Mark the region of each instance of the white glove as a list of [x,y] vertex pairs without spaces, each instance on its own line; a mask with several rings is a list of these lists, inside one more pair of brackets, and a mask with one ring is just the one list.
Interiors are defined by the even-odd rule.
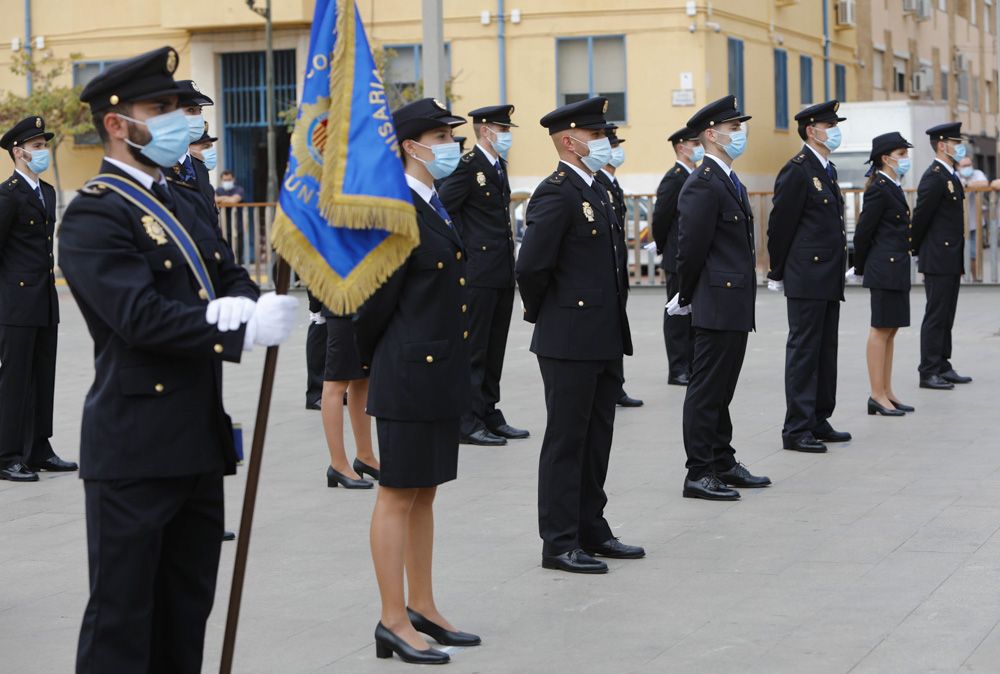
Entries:
[[244,350],[251,350],[254,345],[269,347],[279,345],[288,338],[294,326],[298,304],[298,298],[271,292],[260,297],[257,303],[256,310],[248,322],[244,339]]
[[863,277],[862,275],[858,275],[855,273],[855,269],[852,265],[845,274],[845,279],[850,282],[851,281],[861,281]]
[[676,293],[667,303],[665,306],[667,310],[668,315],[675,316],[687,315],[691,313],[692,305],[690,304],[684,307],[679,306],[679,293]]
[[324,325],[327,320],[320,312],[309,312],[309,318],[310,322],[316,325]]
[[783,281],[777,281],[768,279],[767,289],[771,291],[783,293],[784,289]]
[[210,301],[206,308],[206,319],[209,324],[216,325],[220,332],[235,331],[243,324],[249,321],[255,310],[256,304],[253,300],[245,297],[223,297]]

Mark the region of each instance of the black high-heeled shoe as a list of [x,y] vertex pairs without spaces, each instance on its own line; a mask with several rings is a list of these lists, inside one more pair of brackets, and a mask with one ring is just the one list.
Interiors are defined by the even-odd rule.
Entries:
[[876,401],[871,397],[869,397],[867,407],[868,415],[873,415],[880,414],[884,416],[896,417],[905,416],[905,412],[897,409],[890,409],[883,406]]
[[890,399],[890,401],[895,409],[906,413],[915,411],[915,407]]
[[380,474],[380,470],[372,467],[356,458],[355,459],[352,466],[353,470],[363,478],[366,473],[371,476],[373,480],[379,480]]
[[372,482],[364,479],[353,479],[337,471],[331,467],[328,467],[327,474],[327,479],[328,487],[333,488],[341,486],[347,489],[370,489],[374,486]]
[[444,664],[450,662],[450,657],[447,653],[431,648],[420,650],[414,648],[379,622],[375,630],[376,657],[382,659],[391,658],[394,652],[405,662],[415,664]]
[[441,645],[466,647],[481,645],[481,639],[478,635],[457,631],[449,631],[426,618],[408,607],[407,612],[409,619],[416,630],[429,636]]

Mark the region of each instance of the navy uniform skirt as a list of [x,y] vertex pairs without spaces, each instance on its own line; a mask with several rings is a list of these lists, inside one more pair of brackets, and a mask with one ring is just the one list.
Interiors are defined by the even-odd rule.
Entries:
[[348,317],[328,317],[326,318],[327,338],[327,345],[324,381],[349,381],[367,378],[367,372],[363,369],[356,343],[352,319]]
[[460,418],[431,421],[405,421],[380,418],[376,419],[380,464],[379,486],[397,488],[419,488],[432,487],[455,479],[457,475]]
[[871,288],[871,327],[878,328],[893,328],[908,327],[910,323],[910,312],[909,291]]

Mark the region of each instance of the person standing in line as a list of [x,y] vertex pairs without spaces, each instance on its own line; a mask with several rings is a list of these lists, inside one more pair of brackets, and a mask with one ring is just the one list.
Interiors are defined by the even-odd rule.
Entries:
[[326,319],[321,314],[323,307],[320,301],[307,290],[309,314],[309,323],[306,340],[306,354],[307,386],[305,400],[305,409],[310,410],[321,410],[327,343]]
[[[985,173],[974,167],[971,157],[966,156],[958,162],[957,172],[963,187],[968,194],[968,188],[989,189],[992,185]],[[968,237],[967,242],[971,267],[970,272],[973,282],[978,282],[977,247],[977,215],[975,205],[977,201],[974,196],[968,198],[969,205],[966,211],[968,223]],[[989,193],[981,193],[981,227],[984,235],[988,235],[989,230]],[[988,236],[982,241],[985,245],[988,241]]]
[[852,434],[835,430],[829,422],[836,405],[838,347],[840,304],[843,300],[848,251],[844,213],[844,200],[838,184],[836,168],[829,155],[840,146],[842,117],[838,116],[839,102],[832,100],[803,109],[795,117],[804,147],[786,163],[776,178],[767,235],[770,263],[768,289],[785,294],[789,333],[785,353],[785,384],[786,412],[782,433],[783,448],[800,452],[821,453],[828,451],[824,442],[847,442]]
[[871,294],[871,329],[867,344],[867,361],[871,391],[867,405],[868,415],[901,416],[915,409],[899,401],[892,389],[892,372],[895,337],[899,329],[910,325],[910,253],[913,227],[910,222],[910,211],[900,181],[911,168],[908,149],[913,147],[897,131],[874,137],[869,161],[872,165],[864,194],[863,207],[854,233],[855,265],[846,272],[847,279],[860,278]]

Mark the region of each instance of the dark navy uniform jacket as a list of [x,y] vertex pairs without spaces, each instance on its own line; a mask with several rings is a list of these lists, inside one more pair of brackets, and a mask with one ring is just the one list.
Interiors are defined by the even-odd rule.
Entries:
[[627,268],[623,265],[619,231],[612,204],[608,202],[606,189],[597,180],[591,187],[568,165],[560,163],[559,167],[535,189],[526,211],[527,227],[517,260],[517,281],[524,308],[524,319],[535,324],[530,350],[539,356],[567,360],[613,360],[632,353],[632,341],[626,309],[628,286]]
[[908,291],[911,285],[910,276],[910,251],[912,244],[912,229],[910,221],[910,210],[902,190],[897,184],[882,174],[876,174],[865,190],[863,206],[854,234],[855,255],[854,260],[855,274],[863,276],[863,287],[878,289]]
[[471,386],[466,265],[465,251],[457,231],[446,223],[416,192],[411,190],[421,240],[400,269],[359,309],[353,323],[362,364],[370,367],[367,413],[378,418],[411,421],[432,421],[458,418],[470,408]]
[[965,193],[958,176],[949,171],[936,159],[923,175],[919,183],[912,221],[913,229],[911,250],[919,255],[918,270],[925,274],[937,274],[958,275],[964,274],[964,261]]
[[677,273],[677,211],[678,199],[682,188],[689,174],[686,168],[678,162],[669,170],[664,175],[657,189],[652,219],[652,234],[658,251],[662,256],[661,266],[668,272]]
[[678,250],[679,302],[682,307],[692,303],[692,327],[706,329],[750,332],[755,326],[756,266],[753,238],[753,215],[745,189],[738,192],[734,183],[715,160],[707,156],[702,163],[687,179],[678,200]]
[[834,301],[843,300],[847,257],[847,248],[843,196],[836,181],[832,179],[814,152],[804,146],[780,171],[775,181],[773,207],[768,224],[768,251],[770,259],[769,279],[784,282],[784,295],[789,298]]
[[[81,436],[81,477],[87,479],[127,479],[167,477],[218,471],[235,472],[235,452],[230,418],[222,407],[222,361],[240,361],[245,329],[223,333],[205,320],[206,303],[181,251],[137,207],[110,190],[85,186],[67,208],[61,225],[59,239],[60,265],[94,340],[95,380],[85,399]],[[243,296],[256,300],[259,292],[214,226],[199,217],[193,199],[202,199],[200,194],[187,195],[173,187],[176,216],[197,244],[218,296]],[[116,174],[138,184],[133,177],[106,161],[100,172]]]
[[0,185],[0,324],[27,327],[46,327],[59,323],[58,297],[55,288],[53,236],[55,224],[56,194],[53,187],[44,181],[39,182],[45,202],[44,208],[33,190],[19,173],[15,172],[12,177]]
[[498,159],[504,171],[503,179],[478,146],[471,151],[464,154],[453,174],[441,182],[438,195],[458,229],[468,254],[467,281],[472,287],[497,288],[514,288],[514,246],[510,221],[510,188],[507,176],[507,163],[502,158]]

